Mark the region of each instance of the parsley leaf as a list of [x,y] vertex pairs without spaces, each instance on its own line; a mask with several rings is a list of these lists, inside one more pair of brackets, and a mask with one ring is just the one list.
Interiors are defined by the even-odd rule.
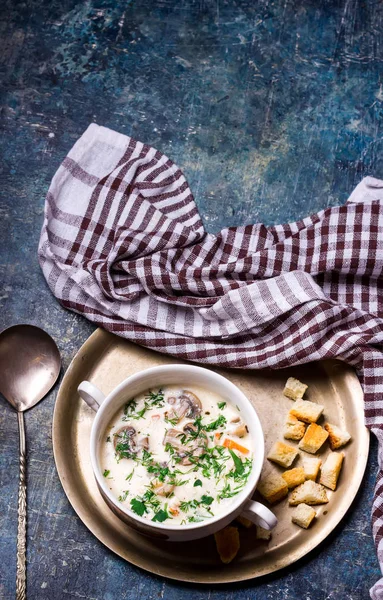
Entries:
[[162,522],[169,518],[169,517],[168,513],[164,510],[160,509],[155,515],[152,519],[152,521]]
[[211,505],[214,499],[212,499],[214,498],[209,496],[203,495],[201,498],[201,503],[202,503],[209,506]]
[[137,515],[142,516],[147,510],[144,502],[141,501],[136,498],[133,498],[130,503],[132,511],[136,513]]
[[105,469],[103,473],[104,478],[105,477],[108,477],[110,473],[110,470]]
[[226,404],[226,402],[220,402],[217,404],[219,409],[222,410],[225,408]]
[[197,479],[194,483],[193,487],[203,486],[202,485],[202,481],[199,479]]

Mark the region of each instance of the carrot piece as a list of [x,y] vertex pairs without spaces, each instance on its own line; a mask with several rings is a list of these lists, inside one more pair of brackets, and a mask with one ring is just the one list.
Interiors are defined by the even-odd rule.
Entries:
[[218,442],[222,436],[224,434],[221,432],[216,432],[214,435],[215,441]]
[[223,446],[229,449],[234,449],[244,454],[248,454],[249,450],[245,447],[239,444],[233,440],[232,439],[226,438],[223,443]]

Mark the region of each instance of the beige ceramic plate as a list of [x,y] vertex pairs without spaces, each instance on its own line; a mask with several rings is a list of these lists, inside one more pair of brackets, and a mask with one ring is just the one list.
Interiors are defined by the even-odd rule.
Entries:
[[[74,358],[62,382],[56,402],[53,424],[53,445],[57,469],[66,494],[73,507],[86,526],[103,544],[126,560],[156,574],[179,580],[203,583],[221,583],[244,580],[267,574],[287,566],[306,554],[324,540],[340,521],[353,501],[362,480],[368,455],[369,436],[364,424],[362,390],[354,372],[342,363],[333,361],[312,364],[281,371],[264,372],[252,371],[218,370],[239,387],[255,406],[264,429],[267,451],[280,435],[285,417],[293,402],[281,394],[287,376],[296,376],[309,385],[307,398],[324,404],[326,418],[331,422],[346,428],[352,435],[352,441],[345,449],[346,457],[337,491],[329,492],[330,503],[318,508],[318,519],[309,530],[303,530],[291,523],[291,510],[285,500],[273,507],[279,522],[269,542],[255,540],[255,527],[248,530],[241,528],[241,549],[236,559],[229,565],[222,565],[218,558],[212,536],[195,542],[180,543],[162,542],[145,538],[121,522],[108,508],[99,494],[91,469],[89,450],[89,441],[94,412],[77,396],[77,385],[86,378],[107,394],[124,379],[130,375],[151,366],[179,362],[172,358],[140,347],[99,329],[85,343]],[[329,451],[327,447],[320,458]]]

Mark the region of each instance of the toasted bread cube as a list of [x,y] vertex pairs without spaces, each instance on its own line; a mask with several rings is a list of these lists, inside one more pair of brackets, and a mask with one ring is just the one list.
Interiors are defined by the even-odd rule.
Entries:
[[262,476],[258,484],[257,488],[259,492],[263,497],[266,500],[272,505],[286,496],[288,492],[288,488],[286,483],[284,479],[278,474],[274,473],[267,474],[269,475]]
[[335,490],[337,485],[337,481],[339,476],[343,461],[344,457],[344,453],[331,452],[328,456],[321,470],[321,474],[319,482],[330,489]]
[[238,552],[240,547],[239,535],[237,527],[228,526],[214,534],[217,550],[221,560],[223,563],[228,564],[234,559]]
[[286,482],[289,489],[297,486],[303,483],[306,479],[305,472],[303,467],[298,467],[293,469],[288,470],[282,473],[282,477]]
[[294,489],[291,494],[289,498],[289,504],[293,506],[303,503],[310,505],[323,504],[328,502],[328,499],[325,488],[320,484],[314,482],[309,479],[302,484]]
[[265,529],[260,526],[257,525],[256,528],[256,539],[260,539],[261,540],[266,541],[270,540],[271,536],[271,531]]
[[285,439],[290,439],[298,441],[302,438],[305,432],[306,427],[305,423],[301,422],[294,416],[289,414],[285,423],[283,431],[283,435]]
[[352,436],[346,431],[341,429],[336,426],[329,423],[325,423],[324,428],[328,432],[329,436],[329,443],[332,450],[338,449],[348,443]]
[[316,422],[324,411],[324,406],[313,402],[302,400],[298,400],[293,406],[290,410],[289,414],[294,416],[298,419],[307,423],[311,423]]
[[274,462],[286,468],[291,466],[298,454],[298,451],[293,447],[278,441],[273,445],[267,457],[269,460]]
[[246,528],[250,528],[253,526],[253,522],[246,518],[240,515],[236,517],[236,521]]
[[284,388],[283,393],[285,396],[293,400],[297,400],[302,399],[304,394],[308,387],[308,386],[304,384],[297,379],[290,376],[287,381]]
[[316,511],[312,507],[307,505],[308,504],[300,503],[294,510],[292,517],[292,522],[296,524],[305,529],[309,527],[316,515]]
[[305,473],[306,479],[316,481],[322,462],[319,458],[302,456],[303,466]]
[[309,453],[314,454],[319,450],[328,437],[328,433],[320,426],[312,422],[308,427],[303,438],[299,443],[299,448]]

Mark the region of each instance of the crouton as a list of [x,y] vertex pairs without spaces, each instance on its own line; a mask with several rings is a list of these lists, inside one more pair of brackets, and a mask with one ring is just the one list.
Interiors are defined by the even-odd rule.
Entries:
[[287,381],[284,388],[283,393],[285,396],[293,400],[297,400],[302,399],[304,394],[308,387],[308,386],[302,383],[298,380],[296,378],[290,377]]
[[339,476],[343,461],[344,457],[344,453],[331,452],[328,456],[321,470],[321,474],[319,482],[330,489],[335,490],[337,485],[337,481]]
[[305,472],[306,479],[316,481],[322,462],[319,458],[302,456],[303,467]]
[[338,449],[348,443],[352,436],[346,431],[341,429],[336,426],[329,423],[327,423],[323,426],[329,435],[329,443],[332,450]]
[[308,504],[300,503],[294,510],[292,517],[292,522],[296,524],[305,529],[309,527],[316,515],[316,511],[312,507],[307,505]]
[[298,454],[298,451],[293,447],[278,441],[273,445],[267,457],[269,460],[274,462],[286,468],[291,466]]
[[317,422],[324,410],[324,406],[313,402],[302,400],[298,400],[293,406],[290,410],[290,414],[302,421],[309,423]]
[[256,528],[256,539],[260,539],[261,540],[266,541],[270,540],[271,536],[271,531],[265,529],[260,526],[257,525]]
[[286,482],[289,489],[297,486],[303,483],[306,479],[305,472],[303,467],[298,467],[293,469],[288,470],[282,473],[282,477]]
[[310,505],[323,504],[328,502],[328,499],[325,488],[320,484],[314,482],[309,479],[302,484],[294,489],[291,494],[289,498],[289,503],[292,507],[302,503]]
[[250,528],[253,526],[253,522],[246,518],[240,515],[236,517],[236,521],[246,528]]
[[299,441],[304,435],[306,427],[305,423],[301,422],[293,415],[289,414],[285,423],[283,431],[283,435],[285,439],[289,439]]
[[328,437],[328,433],[320,426],[312,422],[308,427],[303,438],[299,443],[299,448],[309,453],[314,454],[319,450]]
[[217,550],[221,560],[223,563],[228,564],[234,559],[238,552],[240,547],[239,535],[237,527],[232,526],[228,526],[220,531],[214,534]]
[[274,473],[270,473],[270,474],[262,476],[258,484],[257,488],[259,492],[263,497],[266,500],[272,505],[286,496],[288,492],[288,487],[284,479],[278,474]]

